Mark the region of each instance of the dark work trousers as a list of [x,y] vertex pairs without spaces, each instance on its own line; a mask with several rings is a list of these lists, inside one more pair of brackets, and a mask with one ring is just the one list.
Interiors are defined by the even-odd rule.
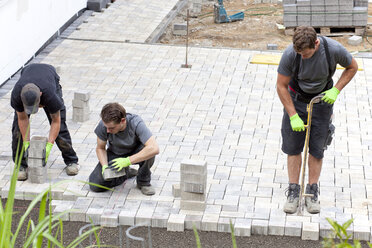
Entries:
[[[107,181],[104,180],[102,173],[102,166],[99,162],[89,177],[89,182],[104,186],[110,188],[112,188],[121,184],[127,179],[127,175]],[[139,163],[139,168],[137,176],[137,186],[150,186],[151,177],[151,173],[150,169],[154,163],[155,157],[149,159]],[[107,150],[108,161],[112,160],[119,157],[127,157],[131,155],[125,154],[127,155],[118,155],[113,153],[109,150]],[[103,192],[107,190],[96,186],[90,185],[90,189],[95,192]],[[124,168],[126,169],[126,174],[128,173],[128,168]]]
[[[73,163],[78,163],[78,158],[72,146],[71,137],[66,124],[66,109],[64,105],[60,112],[61,120],[60,129],[59,133],[55,141],[58,147],[62,153],[62,156],[66,165]],[[19,153],[22,147],[23,141],[21,133],[19,129],[18,122],[18,117],[16,112],[14,112],[14,118],[12,128],[12,142],[13,160],[15,163],[16,154],[17,150],[17,146],[19,143]],[[51,117],[48,111],[47,106],[44,110],[50,123],[51,123]],[[21,166],[27,167],[27,163],[24,155],[21,162]],[[59,86],[59,90],[57,91],[57,95],[61,98],[63,103],[61,86]],[[31,122],[30,125],[31,127]]]

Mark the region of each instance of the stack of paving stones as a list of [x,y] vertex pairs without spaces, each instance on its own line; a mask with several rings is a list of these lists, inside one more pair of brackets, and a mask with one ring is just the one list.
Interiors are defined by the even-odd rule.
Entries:
[[72,100],[73,114],[73,121],[78,122],[84,122],[88,120],[89,120],[89,104],[90,92],[86,91],[80,91],[74,93],[74,99]]
[[45,149],[47,141],[46,137],[37,136],[33,136],[30,141],[30,144],[28,150],[28,160],[27,158],[29,177],[31,183],[35,183],[42,184],[46,182],[47,176],[47,168],[45,165]]
[[284,9],[283,21],[285,27],[294,27],[304,25],[304,26],[323,27],[363,27],[367,25],[368,13],[368,0],[361,0],[357,1],[347,0],[283,0],[283,11]]
[[204,161],[188,160],[184,160],[181,164],[181,178],[180,189],[181,202],[180,208],[184,210],[204,211],[206,204],[206,194],[207,172],[207,163]]

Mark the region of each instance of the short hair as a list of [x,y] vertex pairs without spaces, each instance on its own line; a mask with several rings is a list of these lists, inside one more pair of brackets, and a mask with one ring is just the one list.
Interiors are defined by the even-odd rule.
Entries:
[[116,102],[112,103],[108,103],[105,105],[103,107],[100,115],[103,122],[108,123],[113,122],[117,124],[121,122],[122,118],[126,118],[126,111],[124,107],[118,103]]
[[316,32],[314,28],[310,26],[300,26],[295,29],[295,31],[293,37],[293,47],[296,52],[301,52],[306,49],[311,49],[315,48],[315,41],[317,40],[317,36]]

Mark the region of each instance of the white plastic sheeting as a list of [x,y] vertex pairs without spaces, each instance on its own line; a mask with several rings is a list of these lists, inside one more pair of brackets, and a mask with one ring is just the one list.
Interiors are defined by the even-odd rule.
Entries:
[[0,0],[0,85],[4,82],[28,61],[56,31],[64,25],[67,21],[81,10],[86,7],[87,0]]

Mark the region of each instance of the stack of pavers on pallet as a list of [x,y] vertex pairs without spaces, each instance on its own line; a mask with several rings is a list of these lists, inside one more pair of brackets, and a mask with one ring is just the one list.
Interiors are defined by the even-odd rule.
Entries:
[[181,199],[180,208],[184,210],[204,211],[206,204],[206,195],[207,173],[207,163],[204,161],[184,160],[181,164],[181,182],[180,187],[181,191],[180,193]]
[[307,26],[320,27],[364,27],[367,25],[368,13],[368,0],[294,0],[283,0],[283,8],[284,12],[283,19],[285,27]]
[[29,176],[31,183],[35,183],[42,184],[46,182],[47,176],[47,168],[45,165],[45,149],[47,141],[46,137],[37,136],[33,136],[30,141],[30,144],[28,148],[28,160],[27,158],[28,170]]
[[73,114],[73,121],[79,122],[83,122],[89,120],[89,105],[90,93],[87,91],[80,91],[74,93],[74,99],[72,100]]

